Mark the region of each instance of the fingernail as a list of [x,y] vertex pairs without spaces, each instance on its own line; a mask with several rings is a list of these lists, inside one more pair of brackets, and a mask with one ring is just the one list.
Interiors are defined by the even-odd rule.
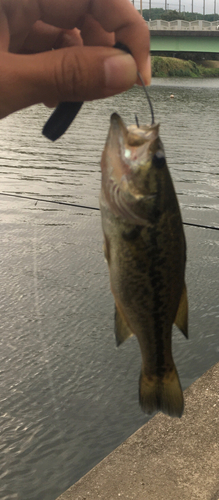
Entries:
[[[142,70],[142,67],[140,73],[143,80],[146,86],[150,85],[151,81],[151,56],[149,55],[147,59],[145,64],[144,65]],[[140,79],[138,79],[138,84],[141,85]]]
[[105,60],[104,64],[105,70],[105,84],[108,89],[117,90],[125,90],[133,86],[136,81],[137,77],[137,69],[136,64],[132,56],[128,54],[123,54],[119,55],[113,56]]

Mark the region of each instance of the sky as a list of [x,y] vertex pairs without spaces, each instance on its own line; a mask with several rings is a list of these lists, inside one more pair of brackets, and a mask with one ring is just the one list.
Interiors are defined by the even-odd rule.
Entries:
[[[203,13],[203,0],[193,0],[193,12],[196,12]],[[205,0],[205,12],[206,14],[210,14],[214,13],[214,0]],[[191,12],[191,0],[181,0],[181,10]],[[179,1],[177,0],[167,0],[168,8],[172,10],[178,10],[179,8]],[[165,0],[151,0],[151,7],[154,8],[165,7]],[[147,0],[142,0],[143,8],[147,9],[149,5],[149,1]],[[134,0],[134,3],[136,8],[140,8],[140,0]],[[219,0],[217,0],[216,8],[216,12],[219,13]]]

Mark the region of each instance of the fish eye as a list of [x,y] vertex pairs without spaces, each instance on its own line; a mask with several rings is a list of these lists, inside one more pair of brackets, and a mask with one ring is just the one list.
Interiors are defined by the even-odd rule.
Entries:
[[158,150],[153,157],[153,165],[157,168],[163,168],[165,166],[166,162],[166,160],[164,154],[162,150]]

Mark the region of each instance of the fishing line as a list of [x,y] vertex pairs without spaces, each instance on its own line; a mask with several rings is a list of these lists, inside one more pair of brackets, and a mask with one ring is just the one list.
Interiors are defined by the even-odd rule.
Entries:
[[44,335],[42,325],[42,319],[40,309],[40,302],[38,286],[38,268],[37,257],[38,253],[37,244],[38,240],[37,229],[37,225],[34,225],[33,244],[33,274],[34,282],[33,280],[34,287],[33,285],[35,308],[35,313],[37,328],[38,336],[41,344],[42,350],[42,358],[41,356],[42,365],[46,368],[48,381],[50,390],[52,394],[53,405],[54,415],[58,425],[60,432],[62,432],[61,426],[59,418],[57,411],[58,409],[58,405],[51,371],[49,365],[49,359],[47,355],[49,348]]
[[[86,209],[91,210],[100,211],[100,207],[92,207],[90,206],[61,201],[44,199],[40,198],[34,198],[29,196],[23,195],[19,195],[10,193],[6,193],[0,192],[0,196],[5,196],[23,199],[31,200],[36,202],[51,203],[59,205],[70,206],[72,207]],[[219,227],[199,224],[186,222],[183,221],[183,224],[189,226],[201,228],[205,229],[218,230],[219,232]]]
[[0,196],[5,196],[18,198],[30,200],[38,202],[38,201],[41,202],[50,203],[68,206],[72,206],[78,208],[82,208],[92,210],[101,210],[97,207],[83,206],[83,205],[72,203],[54,200],[49,200],[41,198],[35,198],[28,196],[24,195],[20,195],[8,193],[1,193],[0,191]]
[[198,224],[186,222],[183,222],[183,224],[189,226],[202,228],[206,229],[217,230],[219,231],[219,227],[215,226],[211,226]]

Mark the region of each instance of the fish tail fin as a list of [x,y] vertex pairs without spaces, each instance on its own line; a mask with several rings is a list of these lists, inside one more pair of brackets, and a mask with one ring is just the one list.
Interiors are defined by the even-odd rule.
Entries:
[[181,417],[183,412],[184,406],[183,394],[175,365],[173,365],[172,370],[161,377],[157,376],[149,376],[142,371],[140,375],[139,384],[139,402],[143,411],[149,415],[157,411],[161,411],[166,414],[172,417]]

